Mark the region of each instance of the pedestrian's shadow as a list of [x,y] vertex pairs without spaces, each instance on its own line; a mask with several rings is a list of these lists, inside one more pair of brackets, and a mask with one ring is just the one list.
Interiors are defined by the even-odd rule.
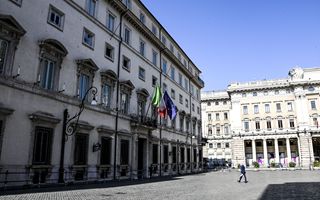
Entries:
[[268,185],[259,199],[260,200],[272,200],[276,199],[277,200],[284,199],[288,200],[289,199],[299,200],[314,199],[320,199],[320,182],[289,182],[291,183],[277,184],[272,184]]

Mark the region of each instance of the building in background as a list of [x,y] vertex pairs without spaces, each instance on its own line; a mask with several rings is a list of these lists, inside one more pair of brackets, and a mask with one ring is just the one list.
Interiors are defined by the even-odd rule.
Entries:
[[[135,178],[180,174],[201,171],[202,152],[201,139],[200,91],[205,85],[199,77],[200,71],[160,23],[139,0],[70,0],[52,1],[2,0],[0,8],[0,174],[1,182],[7,186],[46,183],[88,181]],[[156,109],[150,103],[156,85],[161,86],[163,91],[167,91],[179,111],[175,120],[159,120]],[[82,99],[85,103],[80,109],[82,115],[77,116]]]
[[[204,135],[208,140],[205,152],[208,152],[208,158],[214,160],[229,160],[230,156],[225,153],[227,149],[223,143],[229,143],[229,139],[225,133],[221,137],[223,128],[220,127],[226,123],[230,123],[231,127],[231,139],[230,145],[232,157],[231,160],[234,166],[244,163],[248,166],[252,166],[252,162],[256,161],[263,167],[267,167],[274,163],[280,163],[284,166],[288,166],[289,162],[294,162],[299,166],[306,168],[311,167],[313,162],[320,159],[320,130],[319,126],[320,114],[320,68],[295,68],[290,70],[288,78],[276,80],[267,80],[242,83],[234,83],[229,85],[227,91],[207,92],[202,92],[202,114],[203,118],[202,123]],[[224,113],[229,113],[227,122],[222,121]]]

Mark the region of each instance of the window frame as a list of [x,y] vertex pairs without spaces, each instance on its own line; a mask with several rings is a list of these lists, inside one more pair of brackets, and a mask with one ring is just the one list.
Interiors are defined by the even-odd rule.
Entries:
[[[83,30],[82,44],[92,50],[94,50],[95,42],[95,34],[91,31],[88,29],[84,27]],[[92,39],[92,43],[90,46],[90,44],[86,42],[86,36],[90,36],[91,35]]]
[[[64,27],[65,15],[62,11],[55,7],[51,4],[49,4],[49,10],[47,19],[47,23],[51,25],[61,31],[63,31]],[[51,21],[51,15],[53,12],[54,14],[59,16],[60,18],[60,25],[56,24],[56,23]]]

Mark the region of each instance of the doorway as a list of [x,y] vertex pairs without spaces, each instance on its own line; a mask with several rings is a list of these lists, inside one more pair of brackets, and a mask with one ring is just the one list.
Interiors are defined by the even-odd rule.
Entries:
[[146,148],[144,148],[146,141],[146,139],[140,138],[138,140],[138,170],[137,168],[138,172],[138,179],[142,179],[146,174],[146,170],[144,166],[145,166],[145,158],[146,156],[144,150]]

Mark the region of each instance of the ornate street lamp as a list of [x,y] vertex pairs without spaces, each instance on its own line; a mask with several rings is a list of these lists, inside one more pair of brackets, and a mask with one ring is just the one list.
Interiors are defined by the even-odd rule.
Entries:
[[79,111],[74,116],[70,118],[69,116],[68,109],[64,109],[63,122],[62,136],[61,145],[60,162],[59,173],[59,177],[58,182],[60,183],[64,183],[64,161],[65,145],[66,139],[70,136],[74,135],[76,133],[79,123],[79,119],[84,109],[85,102],[90,91],[92,91],[91,92],[93,96],[91,103],[91,105],[97,105],[96,96],[97,92],[97,88],[93,86],[88,89],[83,97],[79,106]]

